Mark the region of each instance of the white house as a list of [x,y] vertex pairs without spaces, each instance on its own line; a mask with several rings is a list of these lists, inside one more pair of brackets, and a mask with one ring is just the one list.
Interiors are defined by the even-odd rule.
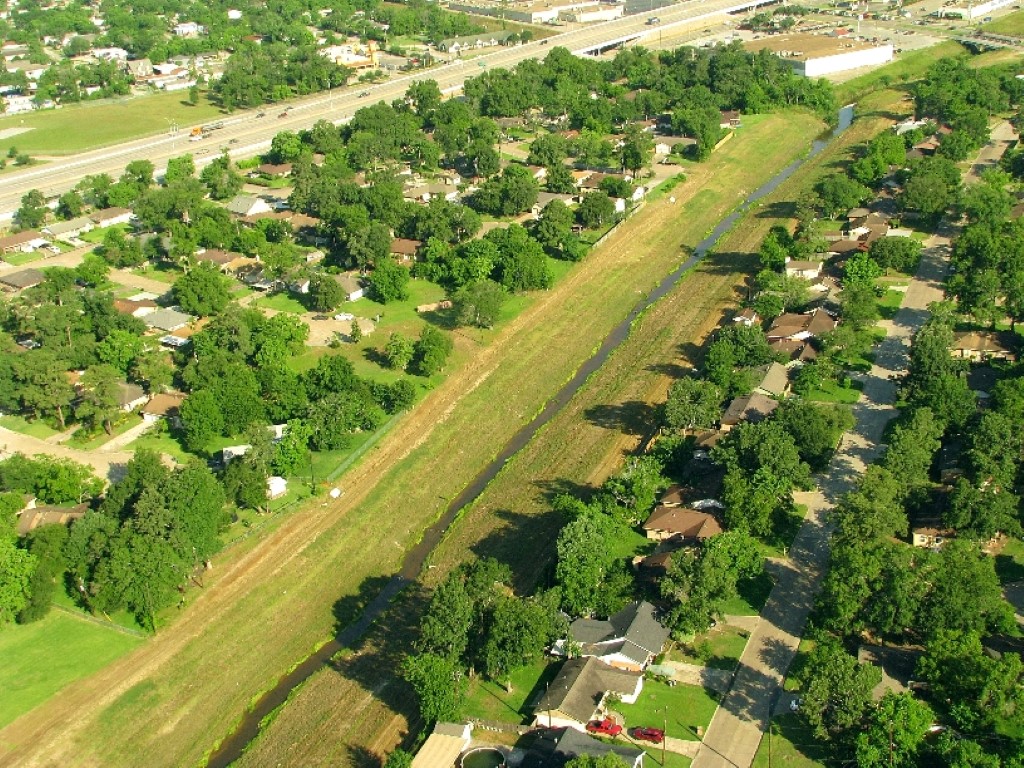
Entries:
[[205,31],[205,28],[201,25],[195,22],[183,22],[175,25],[173,32],[176,36],[183,37],[194,37]]

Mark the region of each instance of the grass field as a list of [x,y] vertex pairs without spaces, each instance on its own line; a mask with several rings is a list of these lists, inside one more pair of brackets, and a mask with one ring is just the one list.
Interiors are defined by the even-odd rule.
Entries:
[[29,420],[19,415],[13,414],[0,415],[0,427],[44,440],[59,433],[42,420]]
[[828,754],[811,732],[810,728],[803,724],[797,715],[790,714],[777,717],[771,722],[771,735],[763,738],[756,756],[752,764],[752,768],[770,768],[781,766],[788,768],[821,768]]
[[533,711],[527,706],[544,692],[546,684],[553,680],[562,665],[562,661],[547,657],[533,664],[515,671],[510,677],[512,688],[511,693],[503,686],[482,678],[477,678],[471,682],[462,708],[462,715],[469,718],[474,718],[518,724],[527,722]]
[[1020,11],[1003,16],[989,23],[982,25],[981,29],[987,32],[1014,37],[1020,37],[1024,36],[1024,11]]
[[7,627],[0,635],[0,655],[5,661],[0,667],[0,689],[5,693],[0,698],[0,726],[4,726],[56,693],[68,684],[101,668],[138,645],[141,639],[99,625],[54,609],[46,618],[32,624]]
[[735,669],[746,645],[749,636],[746,631],[732,626],[721,625],[696,638],[693,643],[681,646],[671,651],[667,656],[670,660],[727,670]]
[[717,707],[717,700],[713,693],[699,686],[679,684],[671,687],[660,681],[649,679],[644,682],[643,689],[635,704],[616,703],[613,708],[624,716],[628,727],[642,726],[663,727],[666,723],[669,737],[692,741],[698,739],[696,728],[706,728]]
[[829,382],[810,390],[804,394],[805,399],[817,402],[851,405],[858,402],[863,385],[855,380],[850,380],[850,387],[844,387],[834,382]]
[[11,146],[34,155],[62,155],[109,145],[138,137],[167,132],[172,121],[178,124],[180,130],[187,132],[189,128],[221,115],[219,108],[203,100],[195,108],[186,104],[187,94],[171,92],[92,102],[0,118],[0,131],[13,128],[32,128],[27,131],[0,141],[0,151],[6,153]]

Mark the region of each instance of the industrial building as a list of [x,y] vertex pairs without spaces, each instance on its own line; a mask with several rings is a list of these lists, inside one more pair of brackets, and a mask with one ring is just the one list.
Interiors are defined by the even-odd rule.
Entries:
[[803,76],[815,78],[864,67],[881,65],[892,61],[894,56],[894,46],[887,43],[881,44],[830,35],[796,34],[794,35],[778,36],[752,41],[745,46],[748,50],[755,51],[766,49],[791,63],[796,73]]

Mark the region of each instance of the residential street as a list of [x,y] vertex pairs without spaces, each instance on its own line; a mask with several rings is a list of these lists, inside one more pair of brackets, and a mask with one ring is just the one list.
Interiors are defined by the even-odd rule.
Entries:
[[[903,299],[900,309],[892,321],[880,321],[888,336],[876,349],[875,364],[869,374],[858,376],[863,385],[862,397],[852,409],[857,422],[854,431],[846,434],[826,473],[818,478],[819,490],[796,495],[796,501],[807,506],[806,517],[789,553],[789,560],[776,562],[776,583],[741,658],[733,686],[716,711],[692,768],[746,768],[752,764],[771,714],[787,711],[790,701],[782,692],[782,682],[795,655],[807,619],[828,564],[830,527],[826,514],[842,494],[849,490],[882,448],[881,440],[886,425],[895,415],[896,378],[905,373],[911,336],[929,316],[928,305],[943,298],[942,285],[947,268],[951,239],[958,229],[944,220],[938,234],[927,239],[921,264]],[[1017,138],[1005,120],[993,129],[991,141],[981,149],[963,182],[975,184],[983,171],[994,166],[1005,151]]]
[[929,239],[918,271],[894,320],[881,323],[888,335],[876,350],[876,362],[870,373],[860,377],[865,389],[853,410],[857,422],[854,431],[846,434],[827,472],[819,477],[819,490],[796,495],[796,501],[808,507],[806,519],[792,546],[789,561],[777,562],[776,584],[741,657],[733,687],[716,710],[693,768],[744,768],[752,763],[772,710],[788,706],[788,701],[780,692],[785,673],[793,659],[828,562],[828,538],[830,530],[826,514],[841,494],[847,491],[877,455],[885,426],[895,413],[896,384],[890,377],[904,374],[911,334],[928,318],[927,304],[942,298],[942,286],[949,241],[945,236]]

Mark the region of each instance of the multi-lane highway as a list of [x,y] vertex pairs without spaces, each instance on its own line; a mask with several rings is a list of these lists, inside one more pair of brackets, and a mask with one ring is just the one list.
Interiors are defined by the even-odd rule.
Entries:
[[86,175],[105,173],[117,177],[130,160],[146,159],[162,170],[169,158],[192,152],[201,168],[225,149],[235,158],[248,157],[266,150],[273,136],[280,131],[303,129],[324,118],[339,124],[350,118],[359,107],[381,100],[388,102],[403,95],[411,82],[418,79],[435,79],[443,92],[456,92],[465,80],[488,68],[513,66],[524,59],[542,57],[556,44],[577,52],[584,52],[606,44],[629,39],[656,39],[663,31],[708,25],[728,12],[763,5],[773,0],[689,0],[677,5],[657,9],[659,24],[651,25],[645,15],[632,16],[567,32],[538,42],[500,49],[485,55],[455,62],[417,74],[398,77],[367,89],[355,87],[293,101],[285,113],[286,105],[268,105],[264,110],[240,112],[224,119],[224,127],[193,143],[185,132],[130,141],[115,147],[86,152],[3,176],[0,186],[0,218],[6,218],[19,207],[21,197],[31,189],[40,189],[49,199],[72,188]]

